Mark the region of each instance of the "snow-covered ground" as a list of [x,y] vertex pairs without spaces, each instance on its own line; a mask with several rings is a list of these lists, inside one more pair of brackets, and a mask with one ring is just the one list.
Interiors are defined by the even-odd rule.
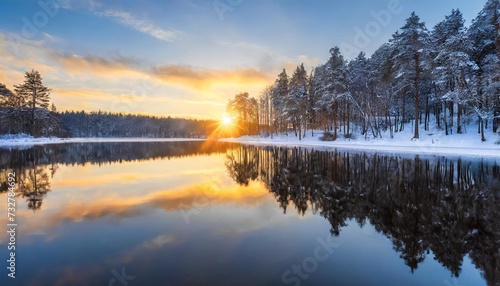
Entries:
[[323,133],[322,131],[315,131],[313,138],[310,131],[307,132],[306,137],[300,140],[291,133],[287,136],[283,135],[274,138],[257,136],[246,136],[238,138],[227,138],[218,140],[224,142],[235,142],[252,145],[300,146],[330,148],[349,149],[367,151],[376,151],[394,153],[430,154],[441,155],[466,155],[490,157],[500,157],[500,144],[494,144],[500,141],[500,135],[494,134],[489,131],[486,136],[487,142],[481,142],[479,133],[469,129],[467,134],[444,135],[442,131],[420,131],[420,139],[416,140],[412,140],[413,136],[411,126],[402,132],[395,133],[392,140],[389,133],[383,133],[381,138],[373,139],[373,135],[365,140],[365,136],[352,139],[345,139],[341,132],[337,141],[320,141],[319,138]]
[[[287,136],[283,135],[274,138],[257,136],[246,136],[238,138],[230,138],[218,139],[222,142],[233,142],[254,145],[300,146],[320,148],[335,148],[394,153],[428,154],[443,155],[466,155],[490,157],[500,157],[500,135],[491,133],[489,129],[486,134],[487,142],[481,142],[477,129],[469,126],[466,134],[454,134],[446,136],[439,130],[424,131],[422,128],[419,140],[412,140],[413,136],[411,126],[407,126],[405,130],[394,134],[394,138],[390,139],[389,133],[383,133],[381,138],[374,139],[371,135],[367,139],[363,136],[353,139],[345,139],[341,132],[337,141],[320,141],[319,138],[324,132],[315,130],[313,138],[310,131],[306,132],[306,137],[300,140],[291,133]],[[16,135],[6,135],[0,136],[0,147],[9,147],[20,146],[27,147],[37,145],[68,143],[119,142],[171,142],[194,141],[202,141],[206,139],[178,138],[58,138],[54,137],[46,138],[36,138],[22,134]]]
[[116,142],[171,142],[194,141],[203,141],[206,139],[180,138],[59,138],[55,137],[35,138],[31,136],[22,134],[18,134],[14,135],[4,135],[0,136],[0,147],[4,147],[23,146],[25,147],[37,145],[55,144],[68,143],[93,143]]

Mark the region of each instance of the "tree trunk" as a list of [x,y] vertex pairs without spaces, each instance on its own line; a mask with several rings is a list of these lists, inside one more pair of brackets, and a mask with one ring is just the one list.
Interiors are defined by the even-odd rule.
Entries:
[[448,127],[448,123],[446,107],[446,103],[447,102],[443,101],[443,114],[444,118],[443,119],[445,127],[445,135],[449,136]]
[[419,101],[420,103],[419,94],[419,88],[420,72],[419,59],[419,55],[417,51],[414,55],[415,63],[415,69],[416,73],[415,78],[415,99],[414,97],[415,103],[415,120],[414,139],[419,139],[419,121],[420,109],[419,111],[420,106]]
[[461,116],[462,110],[462,105],[461,107],[460,103],[457,103],[457,134],[462,134]]
[[484,130],[485,128],[484,124],[485,126],[484,120],[485,119],[481,118],[481,125],[480,123],[481,129],[481,140],[482,142],[486,141]]
[[334,130],[334,136],[335,140],[337,138],[338,120],[338,101],[336,100],[334,100],[333,106],[333,110]]

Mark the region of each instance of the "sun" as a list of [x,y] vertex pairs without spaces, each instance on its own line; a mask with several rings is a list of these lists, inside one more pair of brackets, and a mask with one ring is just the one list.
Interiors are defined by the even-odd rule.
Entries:
[[225,114],[221,120],[221,125],[225,126],[229,126],[233,124],[232,118],[226,115]]

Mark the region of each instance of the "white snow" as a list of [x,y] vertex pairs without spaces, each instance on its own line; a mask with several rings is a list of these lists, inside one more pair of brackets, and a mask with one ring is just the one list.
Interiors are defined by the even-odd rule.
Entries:
[[[394,138],[390,139],[389,132],[382,133],[382,138],[373,139],[371,133],[366,141],[364,136],[357,135],[357,139],[345,139],[341,132],[337,141],[319,141],[323,131],[314,131],[314,137],[311,137],[311,131],[306,132],[306,137],[300,140],[291,133],[287,136],[283,135],[274,138],[257,136],[246,136],[238,138],[229,138],[219,139],[220,142],[233,142],[251,145],[297,146],[346,149],[347,150],[370,151],[392,153],[427,154],[442,155],[447,155],[493,157],[500,157],[500,144],[494,144],[500,141],[500,134],[494,134],[488,129],[486,133],[487,142],[481,142],[480,136],[477,132],[477,125],[468,125],[465,134],[454,134],[446,136],[443,131],[431,127],[431,131],[420,130],[420,139],[412,140],[413,136],[411,124],[408,124],[403,132],[394,133]],[[70,143],[126,142],[172,142],[195,141],[203,141],[207,139],[179,138],[58,138],[54,137],[46,138],[36,138],[24,134],[0,136],[0,147],[22,146],[27,147],[35,145]]]
[[342,137],[342,133],[338,133],[340,138],[335,141],[320,141],[319,138],[323,132],[321,131],[315,131],[314,137],[311,137],[311,132],[307,131],[306,138],[300,140],[292,133],[287,136],[283,135],[273,139],[256,136],[246,136],[238,138],[226,138],[218,140],[224,142],[234,142],[251,145],[262,145],[295,146],[333,148],[366,151],[378,151],[386,153],[405,153],[418,154],[472,156],[491,157],[500,157],[500,145],[495,143],[500,141],[500,135],[491,133],[489,130],[486,136],[487,142],[481,142],[480,137],[476,130],[470,130],[468,126],[468,134],[456,134],[445,136],[443,131],[431,132],[420,130],[420,139],[416,140],[412,140],[413,136],[411,126],[406,126],[406,130],[394,134],[394,138],[390,139],[389,133],[383,133],[381,138],[373,139],[373,136],[369,137],[366,141],[364,137],[353,139],[346,139]]

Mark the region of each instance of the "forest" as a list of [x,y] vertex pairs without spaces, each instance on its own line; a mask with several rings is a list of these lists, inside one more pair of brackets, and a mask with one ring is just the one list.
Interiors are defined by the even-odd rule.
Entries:
[[205,138],[217,128],[216,121],[139,115],[105,112],[99,111],[95,112],[71,111],[58,112],[56,106],[50,103],[50,89],[43,85],[41,74],[37,71],[33,70],[25,73],[25,80],[23,84],[15,85],[15,91],[10,91],[4,84],[0,84],[0,134],[27,134],[37,137],[43,136],[72,137],[136,137],[159,138]]
[[[278,75],[274,83],[263,90],[258,98],[250,97],[248,93],[240,93],[228,102],[227,110],[242,129],[242,134],[259,134],[269,136],[292,133],[300,139],[308,134],[305,130],[321,130],[328,131],[330,141],[342,136],[349,138],[364,136],[382,137],[383,130],[391,137],[412,125],[414,139],[420,138],[420,130],[428,131],[434,126],[445,135],[478,132],[478,139],[485,141],[485,132],[498,132],[500,123],[500,3],[496,0],[488,0],[484,7],[469,27],[465,27],[465,20],[460,10],[454,10],[430,31],[416,14],[412,13],[401,28],[393,34],[391,39],[380,47],[368,58],[363,51],[352,61],[345,60],[338,47],[332,48],[327,62],[307,72],[301,63],[290,76],[285,69]],[[465,130],[469,124],[478,129]]]

